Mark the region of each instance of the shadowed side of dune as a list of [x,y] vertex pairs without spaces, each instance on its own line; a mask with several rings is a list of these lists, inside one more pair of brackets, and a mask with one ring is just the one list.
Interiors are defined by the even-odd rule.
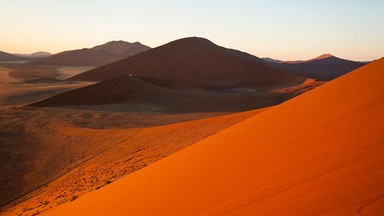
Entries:
[[126,177],[95,192],[89,194],[71,203],[50,211],[47,215],[104,215],[112,213],[115,215],[279,215],[379,215],[383,212],[384,188],[384,137],[382,130],[384,123],[384,86],[382,86],[384,62],[383,58],[309,92],[218,133],[198,143]]
[[151,96],[155,99],[160,95],[164,95],[170,92],[168,89],[145,83],[139,79],[128,77],[120,77],[104,82],[66,92],[52,97],[52,98],[32,104],[32,106],[60,106],[93,105],[104,104],[123,103],[128,101],[135,102],[145,101],[145,99]]
[[199,102],[206,101],[209,95],[193,91],[175,89],[173,84],[168,82],[155,79],[141,78],[135,78],[127,76],[123,76],[92,85],[63,93],[30,105],[33,106],[81,106],[94,105],[121,104],[126,106],[133,105],[146,105],[155,109],[170,109],[173,107],[195,105],[186,103],[195,101],[196,106]]
[[303,86],[288,92],[273,92],[269,90],[263,90],[242,88],[224,89],[211,84],[197,84],[197,86],[204,88],[208,86],[214,89],[197,89],[195,84],[184,82],[175,82],[153,78],[142,78],[126,76],[122,76],[85,87],[65,92],[32,104],[29,106],[44,107],[54,107],[67,106],[87,108],[91,106],[116,107],[120,110],[142,111],[177,112],[195,112],[228,111],[242,111],[271,106],[285,101],[301,93],[315,87],[315,84],[309,87]]

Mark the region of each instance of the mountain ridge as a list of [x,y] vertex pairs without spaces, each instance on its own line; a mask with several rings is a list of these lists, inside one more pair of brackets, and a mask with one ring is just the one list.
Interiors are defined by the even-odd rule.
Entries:
[[13,54],[1,51],[0,52],[0,61],[25,61],[30,59],[25,57],[15,55]]
[[84,48],[80,49],[63,51],[48,57],[39,59],[38,60],[34,60],[29,64],[34,65],[63,66],[99,66],[111,63],[130,56],[146,51],[151,48],[138,42],[132,43],[123,41],[111,41],[104,44],[98,45],[91,48]]
[[282,68],[290,71],[294,74],[305,77],[319,80],[324,81],[328,81],[334,79],[352,71],[368,63],[364,62],[361,62],[344,59],[337,57],[331,54],[327,53],[314,58],[308,60],[288,61],[277,62],[269,61],[270,65],[278,68]]

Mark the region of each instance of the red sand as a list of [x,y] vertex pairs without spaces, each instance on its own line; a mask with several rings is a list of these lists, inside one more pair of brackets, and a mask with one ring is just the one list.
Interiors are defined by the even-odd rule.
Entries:
[[214,215],[367,215],[381,215],[384,211],[384,137],[383,133],[384,119],[384,87],[381,83],[384,79],[384,59],[380,59],[349,74],[324,85],[216,134],[198,143],[94,192],[88,194],[70,203],[52,210],[46,215]]
[[34,109],[9,107],[1,110],[0,115],[0,133],[4,134],[0,139],[0,143],[4,143],[2,153],[7,157],[0,157],[0,185],[7,185],[0,192],[0,215],[33,215],[69,201],[75,196],[80,196],[103,186],[167,156],[183,148],[199,141],[256,114],[264,111],[268,108],[227,115],[223,113],[154,114],[94,112],[77,110],[55,109]]

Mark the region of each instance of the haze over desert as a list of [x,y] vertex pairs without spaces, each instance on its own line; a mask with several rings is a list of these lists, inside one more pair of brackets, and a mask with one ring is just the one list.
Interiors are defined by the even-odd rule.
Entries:
[[384,215],[384,53],[383,2],[375,1],[264,1],[149,1],[136,2],[119,0],[105,1],[83,0],[76,2],[4,0],[0,9],[3,20],[0,37],[0,216],[63,215],[168,215],[172,216],[245,215],[302,215],[345,216],[356,215],[377,216]]

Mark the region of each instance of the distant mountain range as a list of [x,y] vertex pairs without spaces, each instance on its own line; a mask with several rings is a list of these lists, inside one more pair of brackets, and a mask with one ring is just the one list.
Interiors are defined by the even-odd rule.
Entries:
[[123,41],[112,41],[105,44],[96,46],[92,48],[87,48],[75,50],[66,51],[52,55],[48,57],[36,60],[32,60],[30,64],[35,65],[64,66],[99,66],[111,63],[118,60],[135,55],[151,48],[138,42],[132,43],[127,42]]
[[366,64],[366,62],[360,62],[347,60],[336,57],[330,54],[324,54],[309,60],[289,61],[285,61],[277,60],[270,58],[263,58],[263,60],[267,61],[273,66],[291,71],[292,72],[297,75],[305,77],[319,80],[328,81],[334,79],[358,68]]
[[26,61],[30,59],[25,57],[24,57],[8,53],[1,51],[0,52],[0,61]]
[[[153,50],[149,47],[138,42],[132,43],[121,41],[112,41],[94,47],[61,52],[53,55],[47,52],[38,52],[30,54],[11,54],[0,51],[0,61],[30,61],[30,65],[63,66],[103,66],[121,60],[126,59],[121,62],[108,66],[108,68],[97,68],[91,72],[92,76],[83,74],[73,79],[94,79],[99,81],[114,77],[118,74],[123,75],[127,75],[126,73],[144,76],[154,77],[160,79],[173,77],[175,79],[185,71],[186,76],[197,76],[192,79],[198,79],[207,78],[215,74],[225,76],[222,71],[226,71],[230,68],[236,69],[241,74],[245,75],[250,67],[243,65],[242,68],[230,64],[231,60],[225,58],[240,59],[259,64],[266,68],[263,74],[271,70],[270,66],[278,70],[283,70],[305,78],[311,78],[324,81],[328,81],[338,77],[358,68],[366,64],[367,62],[352,61],[336,57],[330,54],[324,54],[310,60],[284,61],[271,58],[260,58],[237,50],[220,47],[205,39],[199,38],[184,38],[159,47]],[[132,56],[145,52],[146,53],[136,58],[125,59]],[[263,71],[260,67],[258,70],[259,74]],[[220,62],[220,57],[224,61],[229,62]],[[108,69],[108,75],[104,72]],[[265,78],[261,77],[259,79],[263,80]],[[252,72],[250,76],[255,75]]]

